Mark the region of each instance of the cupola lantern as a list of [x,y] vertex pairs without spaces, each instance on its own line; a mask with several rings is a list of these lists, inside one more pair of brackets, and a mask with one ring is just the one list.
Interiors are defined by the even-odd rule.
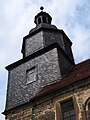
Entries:
[[35,22],[36,26],[40,24],[40,23],[44,23],[51,24],[52,18],[48,13],[44,12],[43,11],[44,7],[42,5],[40,8],[41,12],[38,13],[35,17],[34,24]]

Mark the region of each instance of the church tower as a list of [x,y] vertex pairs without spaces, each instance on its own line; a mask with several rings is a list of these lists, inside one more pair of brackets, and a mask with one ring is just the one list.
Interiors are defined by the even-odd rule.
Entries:
[[[21,51],[23,55],[23,58],[8,66],[6,68],[8,71],[8,82],[7,93],[6,106],[4,114],[6,115],[6,120],[38,120],[38,119],[33,118],[33,106],[35,106],[37,100],[33,101],[33,99],[37,94],[40,91],[45,87],[58,82],[63,81],[63,80],[70,72],[73,68],[75,64],[74,65],[74,60],[71,47],[72,43],[63,30],[59,29],[54,25],[52,25],[52,17],[47,13],[43,11],[43,7],[41,7],[41,12],[38,13],[35,17],[34,22],[36,25],[36,27],[30,30],[28,35],[26,35],[23,39],[22,49]],[[25,115],[24,110],[28,111],[28,108],[30,113],[25,119]],[[45,120],[41,119],[39,120]],[[50,119],[44,119],[48,120]]]

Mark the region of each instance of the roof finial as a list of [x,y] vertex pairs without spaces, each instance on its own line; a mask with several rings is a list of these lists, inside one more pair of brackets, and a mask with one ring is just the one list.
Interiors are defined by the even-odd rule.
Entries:
[[43,11],[44,7],[42,6],[41,5],[40,10]]

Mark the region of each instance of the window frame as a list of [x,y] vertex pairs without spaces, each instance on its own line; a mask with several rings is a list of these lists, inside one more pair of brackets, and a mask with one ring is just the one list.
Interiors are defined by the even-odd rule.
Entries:
[[86,116],[87,120],[89,120],[90,118],[90,114],[89,116],[90,112],[89,114],[90,110],[90,97],[89,97],[86,102],[85,104],[86,112]]
[[[26,85],[30,84],[36,81],[37,81],[37,70],[36,66],[35,66],[27,70],[26,71]],[[30,74],[34,74],[32,73],[36,74],[34,75],[34,79],[30,81],[31,80],[28,80]]]
[[75,120],[79,120],[79,110],[77,102],[75,96],[70,96],[72,97],[68,97],[62,100],[57,101],[55,104],[56,108],[55,106],[56,110],[56,120],[63,120],[62,111],[61,107],[61,103],[65,102],[63,101],[68,101],[70,98],[72,100],[74,109],[75,111]]
[[[75,117],[76,120],[76,117],[75,113],[74,104],[72,98],[71,98],[69,99],[68,99],[60,103],[61,107],[62,114],[62,118],[63,120],[67,120],[69,118],[70,120],[71,117]],[[69,113],[73,110],[74,112],[74,114]],[[67,112],[67,116],[66,114]]]

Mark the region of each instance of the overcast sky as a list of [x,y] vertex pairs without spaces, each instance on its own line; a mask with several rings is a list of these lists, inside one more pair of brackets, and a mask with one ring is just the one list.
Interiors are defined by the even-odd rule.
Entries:
[[[30,29],[33,29],[31,28],[35,27],[34,21],[34,17],[39,11],[40,13],[40,6],[44,6],[44,11],[48,12],[52,17],[52,24],[56,25],[59,29],[63,29],[68,36],[71,40],[73,42],[73,46],[72,46],[75,62],[76,63],[78,63],[82,61],[90,58],[90,0],[0,0],[0,113],[3,111],[4,111],[6,96],[7,78],[8,78],[7,73],[7,72],[4,67],[22,58],[21,49],[23,37],[29,33]],[[0,114],[0,119],[0,120],[4,120],[4,116]]]

